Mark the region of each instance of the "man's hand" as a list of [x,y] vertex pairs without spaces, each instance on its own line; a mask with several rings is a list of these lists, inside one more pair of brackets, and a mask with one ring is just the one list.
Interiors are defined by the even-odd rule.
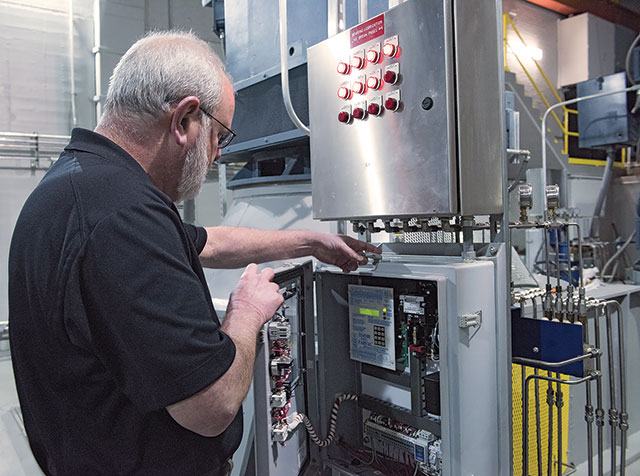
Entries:
[[272,282],[275,273],[268,267],[259,274],[257,264],[249,264],[231,296],[222,329],[234,342],[236,351],[233,362],[227,371],[220,378],[203,390],[179,402],[167,407],[168,412],[175,421],[185,428],[205,437],[219,436],[233,421],[247,394],[252,379],[255,359],[257,335],[262,325],[270,319],[282,303],[284,298],[278,293],[278,285]]
[[315,236],[316,243],[313,249],[313,256],[323,262],[329,264],[338,266],[346,273],[356,270],[359,265],[364,265],[368,261],[364,254],[366,252],[381,254],[381,249],[368,243],[355,239],[345,235],[338,235],[319,233]]
[[258,274],[258,266],[253,263],[248,265],[231,295],[228,304],[227,314],[233,314],[240,316],[244,319],[250,319],[250,323],[255,324],[257,330],[272,317],[283,302],[283,297],[279,293],[279,288],[277,284],[272,282],[274,275],[273,269],[267,267]]

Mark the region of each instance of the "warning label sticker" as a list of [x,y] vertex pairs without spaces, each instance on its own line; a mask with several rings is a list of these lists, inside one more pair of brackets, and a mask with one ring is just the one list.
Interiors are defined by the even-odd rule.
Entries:
[[350,30],[350,46],[353,48],[380,36],[384,35],[384,14],[381,14],[355,27]]

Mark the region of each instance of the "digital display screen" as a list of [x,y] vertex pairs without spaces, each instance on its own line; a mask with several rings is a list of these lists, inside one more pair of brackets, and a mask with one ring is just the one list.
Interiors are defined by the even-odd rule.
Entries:
[[379,311],[374,309],[360,308],[359,311],[360,314],[363,315],[371,316],[375,317],[379,317],[380,313]]

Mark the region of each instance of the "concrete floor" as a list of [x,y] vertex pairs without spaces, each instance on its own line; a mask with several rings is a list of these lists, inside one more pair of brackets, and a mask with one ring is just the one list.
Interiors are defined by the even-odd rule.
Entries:
[[8,351],[0,351],[0,476],[43,476],[31,453],[20,419],[19,413],[15,411],[18,407],[18,400]]
[[[0,350],[0,476],[43,476],[31,453],[18,416],[15,411],[18,407],[18,401],[8,352]],[[626,471],[626,476],[640,476],[640,458],[627,466]],[[582,464],[574,476],[586,476],[586,469]],[[608,470],[605,475],[609,475]]]

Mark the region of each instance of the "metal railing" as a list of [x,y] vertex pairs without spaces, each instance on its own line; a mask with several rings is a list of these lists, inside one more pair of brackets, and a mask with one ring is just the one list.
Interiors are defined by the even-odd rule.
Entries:
[[[551,108],[551,104],[534,79],[531,73],[526,67],[514,48],[510,44],[508,38],[508,31],[509,26],[526,49],[527,45],[509,14],[505,13],[503,17],[504,66],[506,71],[511,71],[508,66],[508,53],[511,52],[540,98],[547,108]],[[578,132],[569,130],[569,114],[578,114],[577,110],[563,106],[562,112],[563,116],[562,121],[554,110],[552,114],[563,134],[564,139],[562,153],[567,155],[569,151],[569,136],[578,137]],[[557,102],[563,102],[563,100],[554,87],[538,62],[533,58],[531,58],[538,71],[549,89],[553,94]]]
[[49,168],[57,159],[60,154],[69,141],[70,136],[40,134],[36,133],[28,133],[0,132],[0,169],[16,169],[45,170]]

